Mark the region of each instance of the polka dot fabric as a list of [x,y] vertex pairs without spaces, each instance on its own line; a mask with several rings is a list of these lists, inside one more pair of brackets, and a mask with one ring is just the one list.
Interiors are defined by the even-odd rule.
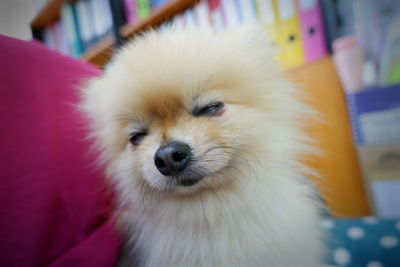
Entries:
[[400,220],[381,219],[374,217],[367,217],[359,219],[324,219],[320,226],[325,229],[329,235],[327,242],[329,250],[325,264],[336,266],[357,267],[400,267]]

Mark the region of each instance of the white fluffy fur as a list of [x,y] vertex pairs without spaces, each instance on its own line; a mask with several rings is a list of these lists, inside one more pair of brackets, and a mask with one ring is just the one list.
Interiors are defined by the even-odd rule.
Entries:
[[[178,30],[170,29],[165,32],[150,31],[132,41],[119,53],[113,67],[101,77],[92,80],[84,92],[83,107],[93,122],[93,134],[108,166],[108,174],[118,190],[121,210],[116,213],[128,241],[128,249],[137,260],[140,266],[291,266],[319,266],[322,249],[318,224],[319,210],[312,187],[303,177],[308,169],[300,163],[300,159],[313,151],[302,129],[305,117],[313,113],[298,100],[298,94],[291,84],[285,81],[272,59],[273,55],[261,28],[251,26],[217,33],[204,29]],[[170,139],[181,140],[191,145],[198,160],[194,164],[204,172],[206,177],[192,187],[181,187],[158,172],[153,161],[154,153],[163,141]],[[223,115],[209,118],[193,117],[190,113],[194,106],[204,105],[213,99],[226,103]],[[137,147],[128,143],[130,133],[144,127],[149,129],[149,134]],[[150,115],[143,111],[150,105],[172,108],[177,116],[155,111]],[[180,110],[175,106],[176,96],[185,109]]]

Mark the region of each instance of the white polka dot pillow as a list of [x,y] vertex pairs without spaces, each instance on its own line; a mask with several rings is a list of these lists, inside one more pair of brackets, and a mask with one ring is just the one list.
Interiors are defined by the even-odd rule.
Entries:
[[367,217],[359,219],[324,219],[321,226],[328,231],[329,235],[327,242],[328,247],[330,251],[326,260],[326,264],[339,266],[362,267],[400,267],[400,220],[379,219],[375,217]]

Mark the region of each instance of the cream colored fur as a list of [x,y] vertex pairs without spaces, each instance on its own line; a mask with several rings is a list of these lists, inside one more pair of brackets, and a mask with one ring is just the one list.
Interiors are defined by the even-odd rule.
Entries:
[[[175,30],[171,29],[164,32],[150,31],[132,41],[118,54],[114,64],[102,77],[93,79],[84,91],[83,108],[93,122],[92,132],[98,146],[103,152],[103,161],[108,165],[108,175],[118,191],[120,210],[116,213],[128,242],[128,249],[137,260],[140,266],[183,266],[242,266],[246,267],[265,266],[310,267],[319,266],[322,249],[318,223],[319,209],[312,187],[303,176],[310,172],[299,160],[313,151],[302,127],[312,112],[299,101],[299,94],[292,85],[285,80],[273,60],[273,52],[262,28],[254,26],[245,26],[240,28],[218,32],[206,29]],[[179,186],[159,172],[154,164],[154,153],[163,141],[171,139],[185,141],[193,148],[196,167],[202,170],[205,177],[192,187]],[[212,117],[193,117],[190,110],[216,100],[225,103],[223,115]],[[137,147],[129,143],[129,134],[143,128],[147,128],[149,133]]]

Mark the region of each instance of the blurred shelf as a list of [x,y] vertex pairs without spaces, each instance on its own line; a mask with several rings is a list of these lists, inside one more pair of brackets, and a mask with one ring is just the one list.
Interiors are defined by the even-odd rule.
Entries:
[[[131,38],[138,33],[149,28],[158,26],[169,19],[191,7],[200,1],[198,0],[172,0],[153,10],[148,17],[133,24],[127,24],[120,28],[120,34],[123,38],[127,39]],[[83,54],[82,59],[98,66],[102,67],[109,62],[115,52],[114,47],[115,38],[111,37],[107,37],[97,43],[91,48]],[[43,28],[49,23],[56,21],[59,16],[59,13],[61,5],[69,0],[50,0],[44,9],[48,6],[52,6],[52,17],[45,20],[38,15],[35,24],[31,23],[31,26],[38,26]],[[54,10],[59,10],[56,15]]]
[[93,47],[89,49],[83,54],[82,59],[86,61],[96,65],[100,67],[102,67],[108,63],[112,57],[114,53],[114,44],[115,40],[113,37],[109,36],[104,38],[93,46]]
[[133,24],[128,24],[120,28],[120,32],[121,36],[127,38],[131,37],[135,34],[148,28],[157,26],[161,24],[171,18],[175,15],[180,13],[199,2],[199,0],[171,0],[160,7],[154,9],[148,17]]
[[[180,13],[197,3],[200,0],[171,0],[160,7],[153,10],[149,16],[145,19],[139,21],[133,24],[127,24],[120,29],[120,33],[123,38],[127,39],[131,38],[136,34],[142,31],[152,27],[156,27],[175,15]],[[114,53],[114,38],[109,37],[99,42],[95,46],[84,53],[83,59],[91,63],[101,67],[105,65],[112,57]]]
[[31,28],[35,29],[39,29],[44,28],[48,25],[51,24],[59,19],[62,5],[67,2],[75,2],[78,0],[48,0],[47,2],[42,8],[36,15],[33,19],[30,24]]

